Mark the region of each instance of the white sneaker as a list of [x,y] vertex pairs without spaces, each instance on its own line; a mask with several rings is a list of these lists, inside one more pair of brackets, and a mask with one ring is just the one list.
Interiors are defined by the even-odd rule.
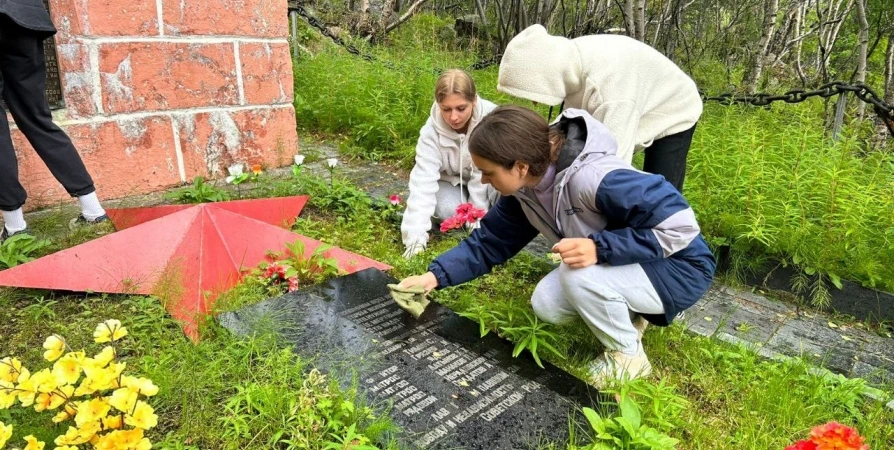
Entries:
[[589,375],[587,382],[599,389],[604,389],[611,380],[630,380],[647,376],[651,374],[652,368],[647,356],[643,350],[640,343],[637,354],[633,355],[629,355],[619,352],[606,352],[591,363],[589,369]]

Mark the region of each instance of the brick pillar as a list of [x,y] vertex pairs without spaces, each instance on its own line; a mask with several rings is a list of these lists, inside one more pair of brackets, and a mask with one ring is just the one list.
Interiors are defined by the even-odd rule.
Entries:
[[[57,122],[69,133],[93,177],[101,200],[154,191],[192,180],[195,176],[218,177],[225,175],[226,167],[236,162],[273,167],[288,165],[297,149],[296,121],[293,106],[293,77],[287,37],[287,2],[278,0],[152,0],[127,2],[115,0],[50,0],[51,15],[59,31],[56,41],[66,109],[56,114]],[[62,187],[57,183],[17,129],[12,131],[19,158],[21,180],[29,193],[28,209],[68,198]]]

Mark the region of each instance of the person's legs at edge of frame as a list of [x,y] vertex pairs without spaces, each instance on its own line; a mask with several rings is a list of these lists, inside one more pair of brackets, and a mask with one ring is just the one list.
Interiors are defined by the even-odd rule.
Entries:
[[[82,211],[80,216],[72,221],[71,225],[92,224],[107,221],[107,216],[96,195],[93,181],[69,137],[53,122],[46,95],[46,63],[44,58],[41,35],[20,27],[4,16],[0,16],[3,30],[0,34],[0,73],[3,97],[16,124],[55,177],[72,196],[77,198]],[[9,194],[0,196],[3,210],[9,209],[20,214],[26,195],[18,179],[17,166],[8,123],[0,124],[0,156],[5,174],[0,186],[0,190]],[[9,221],[4,213],[7,229],[11,232],[16,223],[15,219]]]
[[643,171],[664,176],[678,191],[682,193],[687,166],[687,157],[697,124],[690,129],[658,139],[650,146],[644,150],[644,158]]

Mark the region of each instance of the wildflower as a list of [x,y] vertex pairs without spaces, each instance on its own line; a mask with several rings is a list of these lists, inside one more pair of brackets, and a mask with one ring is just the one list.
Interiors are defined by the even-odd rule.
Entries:
[[389,200],[391,204],[392,205],[396,206],[400,204],[402,202],[402,198],[399,195],[395,194],[390,196]]
[[6,425],[0,420],[0,448],[4,448],[6,443],[12,435],[13,427],[12,425]]
[[138,400],[138,393],[135,392],[127,388],[119,388],[113,392],[112,396],[109,397],[109,403],[118,410],[122,412],[128,413],[133,410]]
[[94,448],[99,449],[129,449],[137,447],[143,440],[143,429],[134,429],[132,430],[117,430],[101,436],[94,444]]
[[817,450],[869,450],[869,446],[864,444],[864,438],[860,436],[856,430],[852,428],[836,422],[828,422],[830,423],[813,428],[810,435],[810,440],[817,445]]
[[83,427],[85,424],[98,421],[106,417],[111,409],[111,405],[105,399],[99,398],[95,398],[91,400],[80,402],[77,406],[77,413],[75,417],[75,422],[78,427]]
[[42,393],[38,394],[35,400],[35,411],[40,412],[44,410],[53,410],[63,405],[72,395],[74,391],[74,387],[69,385],[65,385],[50,393]]
[[262,169],[260,164],[253,164],[252,167],[252,173],[255,175],[259,175],[262,173]]
[[237,178],[243,175],[243,164],[235,164],[227,168],[229,175],[225,180],[227,183],[231,183]]
[[[0,410],[10,408],[14,403],[17,397],[17,392],[13,383],[4,380],[0,380]],[[1,444],[0,448],[2,448]]]
[[327,161],[327,166],[330,168],[334,168],[336,167],[338,163],[338,159],[336,158],[328,158]]
[[0,360],[0,381],[6,381],[14,383],[24,381],[19,379],[23,369],[21,362],[15,358],[6,357]]
[[302,165],[304,161],[306,156],[304,155],[302,155],[298,154],[300,155],[295,155],[294,158],[295,165],[300,166]]
[[147,430],[156,426],[158,417],[154,413],[154,409],[148,404],[142,401],[137,401],[132,414],[126,415],[124,420],[125,424],[142,429]]
[[106,346],[98,354],[94,356],[90,362],[93,367],[100,368],[104,368],[117,356],[114,347],[110,346]]
[[43,344],[43,348],[45,348],[44,357],[46,360],[51,362],[56,360],[64,354],[66,344],[63,338],[55,334],[46,338],[45,342]]
[[119,429],[123,427],[123,415],[116,415],[114,416],[109,416],[102,419],[103,428],[107,430],[110,429]]
[[103,343],[117,340],[127,335],[127,330],[122,326],[120,321],[115,319],[110,319],[98,325],[93,333],[94,339],[96,343]]
[[807,440],[801,440],[796,442],[792,445],[786,447],[785,450],[818,450],[817,445],[811,441]]
[[27,443],[26,447],[22,450],[42,450],[44,447],[46,443],[38,441],[33,435],[29,435],[24,437],[24,439]]
[[297,277],[292,277],[288,279],[288,292],[292,292],[296,290],[301,286]]
[[85,424],[79,428],[77,428],[70,426],[65,434],[57,437],[53,442],[58,446],[66,445],[73,446],[83,444],[92,440],[96,434],[100,432],[101,426],[99,421],[96,421]]
[[71,353],[59,359],[54,365],[52,372],[56,382],[58,385],[71,384],[76,383],[80,376],[81,372],[81,359],[75,354]]
[[122,382],[123,386],[131,390],[147,397],[153,396],[157,394],[159,389],[151,380],[145,378],[125,377],[126,381]]

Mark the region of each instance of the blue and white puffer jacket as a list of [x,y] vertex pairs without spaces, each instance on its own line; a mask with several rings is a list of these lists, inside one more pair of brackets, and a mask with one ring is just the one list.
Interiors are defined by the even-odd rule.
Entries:
[[540,232],[553,244],[563,238],[590,238],[596,243],[598,264],[623,265],[640,263],[664,304],[665,315],[643,315],[654,325],[669,325],[677,313],[693,305],[709,289],[716,265],[713,255],[702,237],[692,209],[681,194],[661,176],[639,171],[615,156],[616,144],[607,128],[583,110],[565,110],[555,124],[567,137],[556,163],[556,179],[553,189],[554,217],[546,212],[531,188],[523,188],[511,196],[502,197],[481,221],[481,226],[456,247],[438,257],[429,267],[438,280],[439,288],[457,285],[488,273],[493,266],[503,263],[516,254]]

